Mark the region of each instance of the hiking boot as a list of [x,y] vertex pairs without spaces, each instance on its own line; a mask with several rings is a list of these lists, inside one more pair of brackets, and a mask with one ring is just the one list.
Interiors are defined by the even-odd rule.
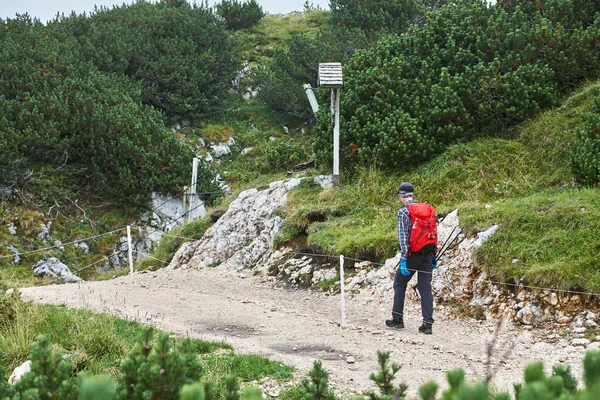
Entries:
[[432,334],[432,324],[426,323],[424,322],[419,328],[419,332],[421,333],[428,334]]
[[387,327],[392,328],[398,329],[402,329],[404,328],[404,324],[402,319],[393,319],[389,320],[386,320],[385,322]]

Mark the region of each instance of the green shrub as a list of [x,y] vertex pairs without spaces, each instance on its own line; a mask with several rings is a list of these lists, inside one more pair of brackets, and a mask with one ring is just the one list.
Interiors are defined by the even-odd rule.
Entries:
[[587,116],[585,122],[585,128],[577,130],[577,139],[572,157],[572,166],[574,174],[579,182],[586,185],[598,185],[600,182],[600,97],[596,97],[592,111]]
[[81,394],[78,400],[111,400],[116,399],[116,391],[114,386],[112,382],[109,378],[101,377],[90,377],[92,378],[83,379],[81,386]]
[[72,29],[80,42],[84,43],[82,52],[90,57],[95,65],[102,71],[122,74],[141,83],[141,101],[161,110],[172,120],[187,119],[196,119],[223,107],[223,102],[228,98],[227,91],[241,64],[239,52],[226,28],[205,4],[191,5],[185,1],[178,5],[171,2],[159,2],[155,4],[144,1],[139,1],[131,5],[123,5],[109,10],[104,8],[93,13],[89,19],[80,23],[84,26],[79,28],[74,20],[60,21],[57,27],[75,25]]
[[335,394],[328,388],[329,379],[329,375],[322,367],[321,361],[314,361],[313,368],[309,371],[308,375],[310,379],[303,379],[301,383],[302,389],[302,395],[304,399],[325,400],[335,400]]
[[256,0],[244,0],[240,1],[236,0],[222,0],[221,3],[216,5],[216,11],[218,15],[224,18],[229,28],[237,30],[249,27],[255,24],[265,16],[262,6],[259,5]]
[[[600,69],[598,41],[600,27],[589,24],[589,16],[583,17],[569,0],[540,1],[540,8],[531,16],[520,9],[510,12],[501,7],[489,7],[481,0],[463,0],[429,14],[425,26],[412,29],[398,37],[384,37],[374,49],[358,51],[344,67],[344,88],[341,98],[341,162],[348,166],[372,164],[400,171],[431,158],[452,143],[490,134],[501,135],[510,127],[532,117],[558,100],[557,93],[565,93],[586,78],[595,77]],[[319,110],[314,147],[318,164],[328,166],[331,162],[331,118],[327,107]],[[600,10],[600,4],[591,0],[583,1],[594,14]]]
[[370,378],[379,389],[379,394],[371,390],[368,394],[368,398],[371,400],[378,400],[405,399],[406,393],[408,387],[405,383],[394,387],[394,380],[396,379],[396,375],[401,368],[401,365],[394,363],[390,363],[390,355],[389,351],[378,351],[377,353],[379,369],[378,369],[377,373],[371,373]]
[[137,344],[128,357],[122,364],[122,375],[119,382],[119,394],[121,399],[160,398],[167,399],[177,399],[181,388],[185,385],[198,381],[202,373],[202,368],[193,349],[189,338],[182,340],[176,347],[172,346],[168,333],[160,333],[157,342],[153,344],[153,328],[146,328],[139,337]]
[[[163,93],[148,94],[145,89],[179,93],[168,85],[185,88],[191,85],[159,74],[164,68],[155,64],[170,64],[165,73],[189,77],[190,73],[186,66],[185,74],[171,69],[177,64],[166,58],[151,61],[161,53],[157,48],[149,48],[144,52],[136,48],[129,49],[131,54],[110,54],[133,43],[124,38],[143,34],[135,30],[123,32],[130,24],[118,19],[119,15],[149,29],[154,24],[138,22],[136,10],[158,24],[169,15],[169,10],[138,1],[133,7],[100,12],[94,17],[76,16],[52,22],[44,26],[24,16],[0,22],[3,33],[0,51],[0,80],[7,83],[0,88],[0,166],[0,185],[10,187],[19,182],[23,173],[7,173],[16,166],[8,162],[21,159],[24,165],[48,166],[46,175],[66,177],[67,185],[77,186],[100,197],[122,203],[144,205],[148,202],[152,191],[176,192],[189,181],[189,165],[193,155],[164,125],[164,115],[151,106],[168,111],[169,106],[151,101],[151,97],[156,96],[169,102],[175,99]],[[213,191],[214,172],[202,162],[199,174],[199,191]],[[152,82],[141,79],[137,82],[127,77],[131,62],[122,66],[128,56],[144,64],[131,73],[137,78],[152,75]],[[212,97],[210,90],[201,89],[203,95],[187,92],[180,95],[206,103],[205,95]],[[141,43],[165,46],[164,42],[148,39],[151,34],[136,38]],[[110,31],[113,22],[117,37],[105,37],[93,29]],[[204,59],[210,50],[200,49],[196,56]],[[90,44],[98,35],[103,36],[96,48]],[[209,67],[209,59],[191,64]],[[185,109],[173,109],[179,115],[186,115]],[[202,109],[201,104],[190,104],[194,110]],[[91,63],[82,60],[97,60],[97,68]],[[206,82],[215,91],[216,85]],[[148,70],[152,65],[159,70]],[[194,25],[203,25],[195,19]],[[116,62],[103,65],[111,59]],[[200,35],[204,41],[206,31]]]
[[357,28],[367,31],[371,30],[373,31],[386,30],[395,33],[400,33],[407,30],[414,18],[423,12],[422,6],[422,2],[415,0],[330,0],[329,4],[331,11],[331,22],[334,26],[339,27]]
[[53,353],[51,344],[48,339],[44,337],[40,337],[37,342],[33,345],[30,357],[31,363],[31,372],[24,375],[15,385],[15,392],[24,394],[26,399],[28,394],[34,398],[42,400],[61,399],[70,400],[74,400],[78,398],[79,388],[76,381],[72,376],[73,369],[70,363],[63,359],[62,355]]
[[295,165],[308,161],[309,156],[302,145],[292,140],[282,140],[280,141],[272,141],[260,149],[257,149],[261,154],[254,159],[254,168],[261,173],[270,173],[286,171]]
[[[374,40],[373,36],[359,29],[334,28],[336,29],[322,29],[316,36],[305,34],[294,34],[280,47],[276,48],[271,58],[263,65],[255,69],[252,74],[253,87],[261,87],[257,97],[270,108],[294,117],[306,120],[313,117],[313,112],[304,89],[304,84],[310,84],[313,88],[317,88],[318,67],[319,63],[328,62],[340,62],[345,63],[357,49],[369,47]],[[329,96],[320,102],[322,108],[329,109]]]

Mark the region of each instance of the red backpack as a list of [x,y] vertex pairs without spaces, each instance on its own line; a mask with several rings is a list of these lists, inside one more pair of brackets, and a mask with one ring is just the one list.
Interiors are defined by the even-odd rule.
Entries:
[[411,230],[409,246],[410,246],[410,250],[409,255],[420,250],[425,246],[429,244],[438,245],[438,237],[436,223],[436,212],[434,208],[426,202],[421,203],[413,203],[408,205],[409,214],[412,227]]

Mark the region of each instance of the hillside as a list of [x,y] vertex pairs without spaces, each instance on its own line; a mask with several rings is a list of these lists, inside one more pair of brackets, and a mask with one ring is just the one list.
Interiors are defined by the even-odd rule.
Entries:
[[[46,351],[73,355],[73,369],[62,367],[78,396],[77,379],[88,371],[110,375],[114,383],[122,375],[144,378],[145,360],[135,374],[118,365],[128,351],[150,352],[149,338],[135,348],[133,337],[144,333],[140,325],[63,307],[87,307],[194,337],[227,338],[242,348],[298,365],[304,375],[315,355],[325,359],[341,392],[355,394],[370,384],[367,373],[376,363],[375,347],[391,347],[405,365],[432,362],[407,374],[414,396],[427,374],[441,382],[446,370],[460,365],[472,376],[485,374],[492,356],[483,351],[497,318],[509,317],[513,343],[506,332],[500,341],[518,350],[516,360],[499,364],[501,387],[506,390],[528,362],[544,353],[546,362],[580,362],[585,349],[599,349],[600,275],[600,4],[597,0],[503,1],[491,6],[482,0],[416,1],[332,0],[334,10],[264,16],[255,0],[252,21],[182,0],[141,1],[83,15],[60,16],[45,26],[25,15],[0,22],[0,101],[0,354],[1,366],[12,368]],[[452,225],[461,235],[434,273],[437,327],[432,342],[414,336],[418,318],[417,291],[408,294],[413,318],[399,335],[379,328],[389,309],[397,261],[396,213],[401,204],[396,195],[399,182],[412,181],[417,199],[435,205],[447,238]],[[199,395],[207,400],[240,393],[226,373],[241,374],[244,385],[281,385],[292,378],[289,367],[263,359],[233,355],[228,343],[183,342],[194,367],[189,383],[199,381],[198,358],[207,369]],[[329,88],[315,88],[320,109],[313,114],[302,84],[316,85],[319,62],[342,62],[344,81],[341,98],[341,185],[330,186],[332,134]],[[540,365],[527,372],[528,399],[542,389],[573,390],[568,370],[554,370],[562,377],[546,380]],[[344,255],[349,308],[359,323],[340,333],[338,324],[339,256]],[[308,398],[296,378],[280,397],[287,399]],[[56,304],[50,307],[22,301],[16,288],[23,288],[33,299]],[[151,357],[169,356],[164,333]],[[474,246],[480,232],[498,228],[482,246]],[[14,393],[0,384],[0,396],[21,395],[29,386],[19,386]],[[192,159],[198,158],[198,178],[192,183]],[[463,380],[460,371],[447,376],[450,384]],[[179,397],[179,379],[169,398]],[[130,256],[137,273],[130,279]],[[589,393],[600,388],[588,379]],[[81,282],[77,285],[51,285],[67,281]],[[125,392],[136,386],[116,384]],[[599,357],[583,368],[591,371]],[[225,5],[244,9],[237,1]]]

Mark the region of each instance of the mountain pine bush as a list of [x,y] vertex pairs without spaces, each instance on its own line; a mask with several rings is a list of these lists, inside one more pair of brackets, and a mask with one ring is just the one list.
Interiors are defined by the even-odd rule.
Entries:
[[[0,400],[69,399],[92,400],[135,399],[212,400],[219,398],[210,382],[200,383],[202,369],[188,338],[173,347],[167,333],[159,334],[158,340],[154,342],[152,329],[148,328],[139,336],[139,341],[127,360],[123,361],[118,392],[109,378],[96,377],[83,373],[74,378],[71,365],[60,355],[52,352],[52,345],[43,336],[33,345],[31,355],[32,369],[13,386],[7,385],[5,379],[0,380]],[[514,400],[592,400],[600,398],[600,351],[587,351],[583,361],[583,387],[578,389],[577,381],[572,374],[569,366],[556,364],[551,375],[547,377],[541,362],[535,362],[524,368],[524,382],[514,386]],[[419,387],[420,400],[509,400],[513,398],[507,393],[496,393],[490,390],[486,382],[466,382],[464,370],[458,369],[447,372],[448,388],[438,397],[439,384],[430,381]],[[398,364],[390,363],[389,352],[377,352],[379,370],[370,376],[379,389],[378,393],[371,390],[366,396],[372,400],[404,399],[408,385],[403,384],[395,386],[396,375],[401,368]],[[309,374],[310,380],[304,378],[299,394],[303,399],[312,400],[335,399],[334,395],[328,387],[328,375],[318,360]],[[227,400],[262,400],[262,393],[259,389],[250,387],[240,393],[238,379],[228,375],[225,379],[226,390],[222,397]]]
[[47,338],[41,336],[32,347],[30,358],[31,362],[31,371],[23,376],[14,386],[14,390],[17,394],[13,399],[25,398],[44,400],[74,400],[78,399],[79,393],[78,381],[72,376],[73,370],[72,365],[61,356],[52,351],[52,345]]
[[150,105],[164,112],[170,120],[197,119],[224,106],[231,80],[235,77],[241,66],[240,54],[232,39],[231,34],[206,5],[191,5],[187,3],[161,2],[154,4],[144,1],[138,1],[131,5],[98,10],[85,21],[70,20],[58,21],[57,29],[63,25],[72,30],[82,45],[82,52],[101,71],[121,74],[141,83],[141,99],[144,104]]
[[[488,5],[482,0],[462,0],[428,14],[425,26],[412,28],[398,37],[384,37],[373,50],[358,51],[344,67],[344,86],[341,97],[341,162],[347,164],[373,164],[392,169],[398,169],[427,160],[439,153],[449,144],[491,134],[502,134],[509,127],[524,121],[556,103],[559,95],[573,88],[582,80],[596,76],[600,70],[599,53],[600,25],[591,23],[589,14],[598,15],[600,4],[592,0],[581,1],[575,7],[570,0],[538,1],[532,10]],[[331,116],[326,106],[319,113],[314,146],[318,162],[322,165],[331,165]]]
[[301,389],[303,398],[314,400],[335,400],[335,394],[328,388],[329,376],[327,372],[323,369],[321,361],[314,361],[313,368],[309,371],[308,375],[310,379],[303,379],[301,383],[303,389]]
[[[175,192],[189,182],[193,152],[165,127],[165,117],[191,117],[214,108],[229,82],[230,74],[235,68],[227,31],[205,10],[188,6],[177,7],[138,2],[133,6],[99,11],[91,17],[74,15],[57,19],[45,26],[26,15],[0,22],[0,79],[4,83],[0,89],[0,185],[21,191],[33,180],[28,172],[34,166],[49,166],[48,176],[39,179],[62,181],[115,202],[140,205],[148,203],[152,191]],[[202,161],[199,172],[199,192],[218,191],[214,172]]]
[[395,33],[400,33],[407,30],[414,18],[418,15],[423,13],[423,4],[416,0],[330,0],[329,4],[331,11],[331,22],[334,26],[348,28],[360,28],[361,30],[374,31],[386,30]]
[[255,24],[265,16],[262,6],[259,5],[256,0],[244,0],[240,1],[236,0],[223,0],[218,4],[216,6],[216,13],[226,21],[228,27],[234,30],[237,30],[249,27]]
[[128,357],[122,364],[122,375],[119,381],[119,399],[178,399],[181,387],[191,384],[199,380],[202,374],[202,368],[196,355],[192,348],[190,338],[183,339],[176,347],[172,346],[168,333],[160,333],[157,342],[152,344],[154,335],[152,328],[147,328],[142,333],[137,344]]
[[585,117],[585,128],[577,131],[577,140],[572,158],[572,166],[574,174],[579,182],[586,185],[598,185],[600,182],[600,97],[596,97],[592,111]]

